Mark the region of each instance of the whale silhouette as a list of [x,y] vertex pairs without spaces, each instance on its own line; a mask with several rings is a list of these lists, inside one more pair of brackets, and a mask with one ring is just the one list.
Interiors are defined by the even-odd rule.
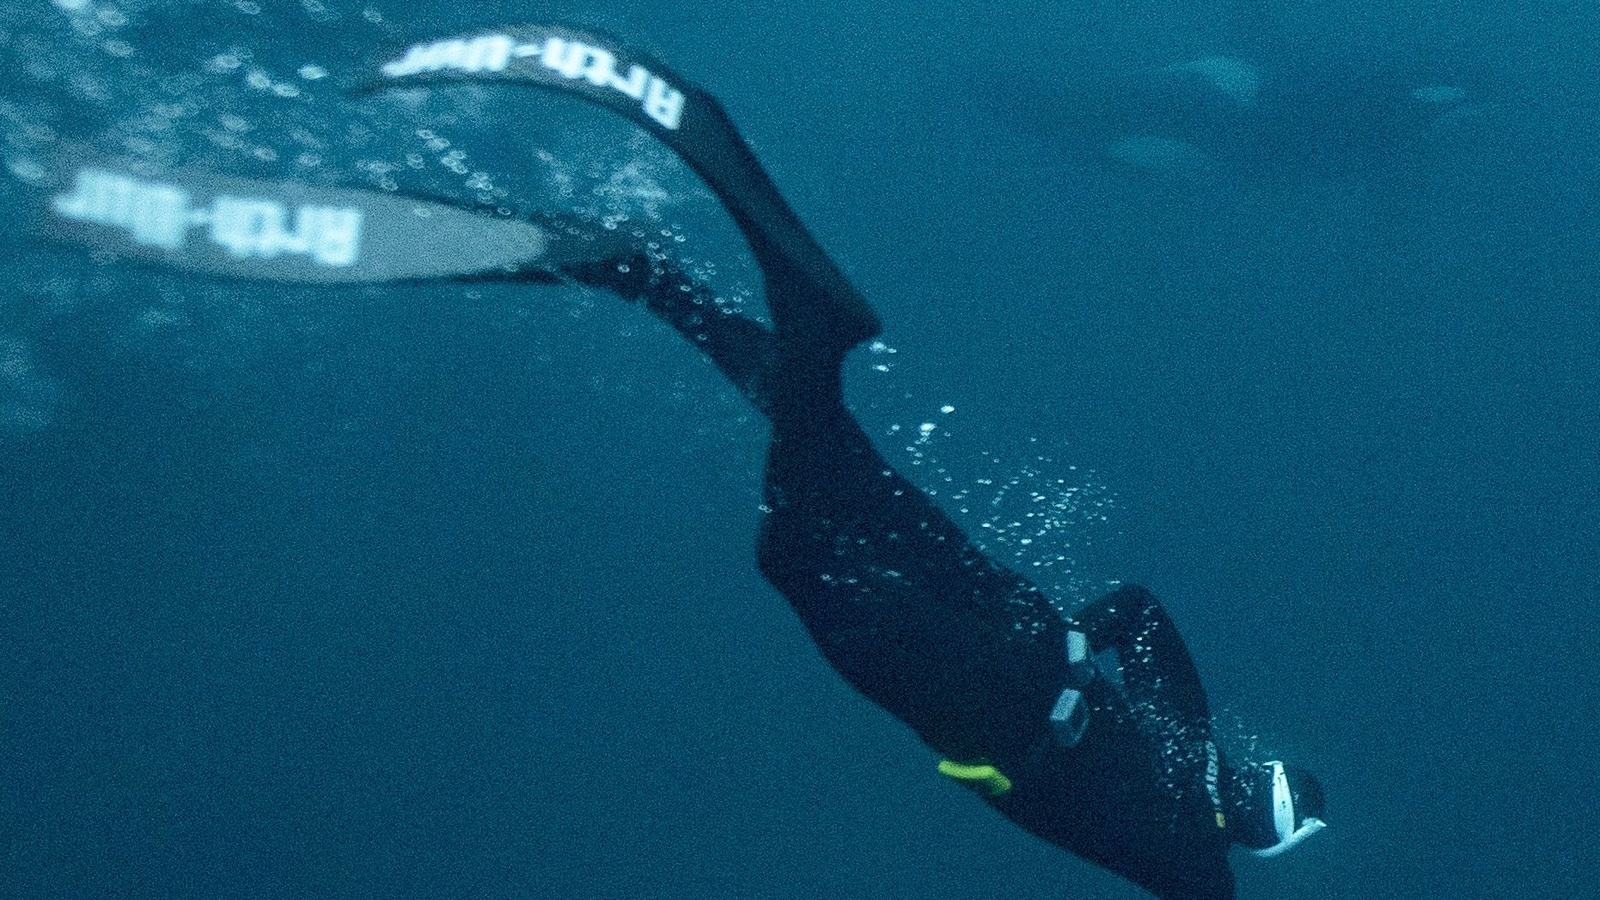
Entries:
[[1172,180],[1241,179],[1287,181],[1348,177],[1408,178],[1430,164],[1430,151],[1491,108],[1471,81],[1356,56],[1305,58],[1262,64],[1238,56],[1210,55],[1149,69],[1092,78],[1023,102],[1022,126],[1052,150],[1091,158],[1129,172]]

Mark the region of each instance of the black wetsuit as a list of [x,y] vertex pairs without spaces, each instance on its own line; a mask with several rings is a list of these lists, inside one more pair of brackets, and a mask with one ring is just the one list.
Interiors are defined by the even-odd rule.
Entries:
[[[1069,623],[1033,583],[987,558],[931,500],[887,463],[843,403],[840,366],[846,342],[772,330],[715,306],[706,291],[667,268],[636,263],[623,275],[604,265],[579,274],[579,279],[639,300],[695,344],[766,414],[772,425],[758,553],[760,572],[790,602],[828,662],[855,688],[915,730],[930,747],[957,763],[990,763],[1012,780],[1012,790],[987,802],[1031,833],[1128,878],[1166,900],[1224,900],[1234,895],[1226,856],[1230,837],[1216,792],[1218,772],[1206,701],[1195,667],[1170,620],[1150,592],[1125,586],[1086,608]],[[1094,651],[1115,650],[1120,661],[1120,685],[1099,676],[1084,690],[1092,709],[1088,733],[1076,748],[1061,748],[1050,727],[1049,713],[1069,679],[1064,644],[1069,626],[1087,632]]]

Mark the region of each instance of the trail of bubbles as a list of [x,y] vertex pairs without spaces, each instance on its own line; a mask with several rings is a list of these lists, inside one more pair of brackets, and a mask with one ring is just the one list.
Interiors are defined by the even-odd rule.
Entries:
[[[954,432],[937,421],[921,422],[902,446],[914,478],[966,529],[974,542],[988,555],[1030,577],[1065,610],[1079,606],[1097,583],[1080,572],[1074,551],[1091,543],[1094,529],[1108,522],[1116,498],[1092,471],[1056,461],[1038,438],[1029,438],[1027,451],[1011,455],[985,449],[957,458]],[[903,438],[908,429],[898,424],[888,429],[891,436]],[[940,408],[941,419],[954,415],[955,407],[946,404]]]

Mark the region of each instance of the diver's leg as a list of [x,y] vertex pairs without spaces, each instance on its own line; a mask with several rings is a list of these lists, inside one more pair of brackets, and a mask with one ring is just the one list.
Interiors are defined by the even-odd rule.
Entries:
[[890,467],[843,403],[838,361],[802,342],[779,341],[767,399],[773,432],[767,467],[766,500],[758,554],[761,572],[793,605],[825,657],[853,686],[916,730],[929,745],[956,760],[990,759],[998,764],[1026,753],[1048,729],[1048,714],[1065,680],[1064,622],[1043,593],[1020,576],[992,563],[929,498]]
[[772,422],[758,560],[762,573],[791,603],[826,658],[853,686],[916,730],[929,744],[952,758],[1001,760],[1027,752],[1048,727],[1048,713],[1065,680],[1063,619],[1038,589],[1015,573],[992,564],[924,494],[889,467],[843,403],[840,365],[849,346],[844,340],[816,339],[818,323],[792,328],[793,314],[779,321],[777,333],[717,307],[706,290],[666,264],[633,262],[572,270],[576,280],[638,300],[705,353]]

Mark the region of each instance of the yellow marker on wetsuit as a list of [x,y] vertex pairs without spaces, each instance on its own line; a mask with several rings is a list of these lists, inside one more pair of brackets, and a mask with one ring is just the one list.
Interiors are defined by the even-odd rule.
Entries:
[[992,765],[986,764],[963,764],[948,760],[941,760],[937,771],[971,789],[984,793],[991,798],[1001,796],[1009,792],[1013,786],[1011,780]]

